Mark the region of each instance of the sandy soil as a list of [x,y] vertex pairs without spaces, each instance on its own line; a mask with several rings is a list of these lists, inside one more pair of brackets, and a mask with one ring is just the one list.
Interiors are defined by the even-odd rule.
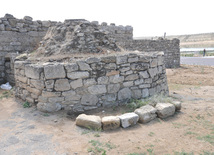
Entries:
[[[106,154],[110,155],[119,154],[123,155],[134,154],[163,154],[190,153],[199,154],[214,153],[214,77],[214,68],[210,67],[190,66],[182,66],[181,68],[175,69],[168,69],[167,72],[170,95],[182,101],[182,110],[173,116],[163,120],[157,119],[147,124],[139,124],[133,127],[106,132],[88,130],[75,126],[75,116],[69,116],[64,112],[60,112],[56,114],[48,114],[37,111],[35,107],[27,108],[23,108],[22,103],[14,100],[14,97],[4,98],[0,100],[0,155],[15,154],[53,154],[68,155],[79,154],[77,155],[92,154],[88,151],[98,152],[95,154]],[[99,115],[111,115],[111,113],[119,113],[113,109],[107,110]],[[0,90],[0,96],[2,96],[4,91]]]

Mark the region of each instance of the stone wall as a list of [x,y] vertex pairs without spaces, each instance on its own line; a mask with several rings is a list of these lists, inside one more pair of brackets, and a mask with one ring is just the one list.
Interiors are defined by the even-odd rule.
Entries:
[[[59,23],[50,21],[39,21],[41,20],[33,21],[32,17],[26,16],[22,19],[17,19],[10,14],[6,14],[3,18],[0,18],[0,84],[1,84],[11,79],[10,82],[14,83],[12,63],[9,66],[9,62],[13,63],[10,54],[14,55],[16,53],[31,52],[37,49],[41,40],[45,35],[49,27],[63,23]],[[117,26],[114,24],[107,25],[105,22],[100,24],[95,21],[90,23],[97,24],[99,29],[103,30],[110,39],[117,42],[121,47],[127,50],[136,50],[149,52],[152,51],[164,51],[165,55],[165,62],[167,68],[180,67],[180,58],[179,41],[175,39],[171,40],[133,40],[133,28],[130,26],[120,26],[122,25]],[[70,24],[72,20],[65,20],[64,24],[65,23]],[[7,63],[5,65],[5,57],[7,57],[6,60]],[[7,71],[4,69],[7,68]]]
[[57,111],[61,109],[68,109],[77,112],[94,109],[103,106],[103,107],[110,106],[116,106],[131,98],[140,99],[160,93],[168,94],[168,88],[164,62],[163,52],[155,52],[147,53],[133,52],[131,53],[119,53],[116,55],[110,55],[106,56],[102,55],[98,57],[90,57],[84,60],[78,60],[72,63],[31,63],[27,61],[15,61],[16,96],[25,101],[32,103],[37,103],[37,108],[42,111],[49,111],[47,112]]
[[119,45],[123,47],[125,50],[132,51],[136,50],[141,51],[147,52],[154,51],[164,51],[165,56],[165,64],[166,68],[172,68],[179,67],[180,65],[180,45],[179,47],[180,41],[177,39],[169,40],[160,38],[157,40],[132,40],[124,42],[120,42]]
[[26,16],[22,19],[18,19],[13,16],[14,15],[7,14],[2,18],[0,18],[0,84],[5,82],[7,81],[11,83],[12,84],[14,84],[14,77],[12,55],[17,54],[25,52],[31,52],[37,49],[39,43],[42,39],[46,33],[49,27],[55,25],[56,23],[57,22],[47,21],[38,21],[40,20],[34,21],[31,17],[27,16]]

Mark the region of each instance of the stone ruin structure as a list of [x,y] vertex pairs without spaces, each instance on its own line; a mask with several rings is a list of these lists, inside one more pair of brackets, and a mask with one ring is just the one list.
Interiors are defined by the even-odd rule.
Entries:
[[[133,28],[130,26],[115,26],[115,24],[107,25],[105,22],[100,25],[96,22],[90,22],[82,19],[74,20],[67,20],[63,23],[47,21],[33,21],[32,18],[27,16],[22,19],[17,19],[7,13],[4,18],[0,18],[0,82],[8,81],[15,84],[17,97],[30,103],[36,103],[39,110],[49,112],[57,111],[63,109],[81,112],[101,107],[114,106],[119,105],[132,98],[138,99],[147,97],[161,93],[168,94],[168,88],[165,67],[179,67],[180,61],[179,40],[175,39],[171,40],[166,40],[162,39],[156,40],[133,40]],[[27,53],[25,58],[21,57],[14,58],[14,54]]]

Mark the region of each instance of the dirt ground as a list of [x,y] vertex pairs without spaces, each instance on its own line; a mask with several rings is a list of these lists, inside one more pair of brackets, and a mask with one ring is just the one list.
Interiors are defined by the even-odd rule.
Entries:
[[[166,119],[156,119],[147,124],[137,124],[136,126],[125,129],[120,129],[112,131],[92,131],[75,126],[75,118],[67,115],[64,111],[56,114],[48,114],[37,111],[35,107],[23,108],[23,104],[17,101],[11,96],[0,89],[0,155],[22,154],[27,154],[38,155],[42,154],[69,155],[82,155],[93,154],[92,152],[97,152],[94,154],[110,155],[118,154],[125,155],[132,155],[153,154],[157,155],[168,154],[172,155],[176,154],[180,155],[193,153],[198,154],[209,155],[214,154],[214,71],[214,67],[207,67],[182,65],[179,69],[167,69],[167,75],[170,93],[170,96],[182,101],[182,110],[173,116]],[[111,115],[113,108],[100,113],[100,115]]]

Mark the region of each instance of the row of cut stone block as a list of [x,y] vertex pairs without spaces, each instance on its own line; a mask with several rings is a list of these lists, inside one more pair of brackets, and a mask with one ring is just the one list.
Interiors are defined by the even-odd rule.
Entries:
[[181,109],[181,103],[177,101],[172,103],[157,103],[155,107],[154,107],[150,105],[145,105],[131,113],[126,113],[122,115],[118,116],[108,116],[102,118],[102,120],[99,116],[82,114],[77,117],[76,120],[76,125],[79,126],[92,129],[96,129],[111,130],[121,127],[126,128],[134,125],[138,123],[136,122],[143,123],[147,123],[157,117],[162,118],[166,118],[170,116],[174,115],[175,111],[180,111]]

